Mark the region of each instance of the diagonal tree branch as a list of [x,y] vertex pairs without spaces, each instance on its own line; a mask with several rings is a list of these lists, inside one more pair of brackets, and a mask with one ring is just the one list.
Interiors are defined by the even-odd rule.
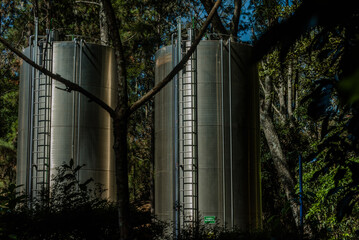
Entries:
[[140,107],[156,94],[171,81],[174,76],[183,68],[185,64],[194,52],[201,39],[206,31],[206,30],[212,19],[217,12],[216,11],[220,5],[222,0],[218,0],[213,7],[209,14],[200,31],[198,35],[195,39],[192,45],[188,51],[182,59],[172,70],[164,79],[155,86],[140,99],[131,105],[129,113],[131,114]]
[[98,6],[101,6],[101,4],[97,2],[89,1],[75,1],[75,3],[91,4]]
[[80,86],[62,77],[58,74],[55,74],[43,67],[37,64],[30,59],[11,45],[11,44],[7,42],[4,38],[0,37],[0,41],[3,45],[14,53],[30,65],[53,79],[62,83],[66,86],[66,91],[70,92],[72,91],[76,91],[81,93],[97,104],[109,113],[112,118],[114,117],[115,112],[110,106],[100,99]]
[[[213,19],[212,23],[214,28],[217,32],[221,34],[228,35],[228,33],[221,20],[216,10],[213,14]],[[209,15],[211,11],[211,8],[212,10],[214,5],[212,0],[201,0],[201,2],[205,8],[205,9]]]

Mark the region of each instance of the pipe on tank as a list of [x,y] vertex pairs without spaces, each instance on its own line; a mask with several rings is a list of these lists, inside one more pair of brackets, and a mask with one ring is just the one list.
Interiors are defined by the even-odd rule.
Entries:
[[228,74],[229,84],[228,82],[229,90],[228,89],[229,97],[229,123],[230,143],[229,141],[230,147],[230,174],[231,202],[231,226],[233,229],[234,225],[234,196],[233,191],[234,193],[233,182],[233,138],[232,131],[233,133],[232,120],[232,77],[231,70],[232,72],[231,57],[231,42],[229,38],[228,43],[228,65],[229,71],[228,69]]
[[222,127],[221,131],[222,147],[222,185],[223,205],[223,215],[224,227],[226,227],[226,194],[225,167],[225,138],[224,117],[224,64],[223,59],[224,61],[223,52],[223,41],[221,38],[220,43],[220,71],[221,91],[221,117]]
[[[77,164],[80,165],[81,165],[80,160],[80,149],[79,151],[80,142],[81,116],[81,96],[78,92],[77,95],[77,144],[76,142],[77,149],[76,154]],[[78,79],[77,83],[80,87],[82,83],[82,81],[81,83],[82,75],[82,63],[83,45],[83,39],[81,39],[80,42],[79,62],[78,72]],[[78,178],[80,173],[78,171]]]
[[[75,141],[76,135],[75,137],[76,119],[76,96],[77,94],[74,90],[72,93],[72,122],[71,145],[72,143],[71,150],[71,159],[73,159],[76,163],[77,164],[78,159],[76,159],[74,158],[75,154]],[[73,63],[73,82],[76,83],[77,83],[77,48],[77,38],[75,38],[74,41]]]

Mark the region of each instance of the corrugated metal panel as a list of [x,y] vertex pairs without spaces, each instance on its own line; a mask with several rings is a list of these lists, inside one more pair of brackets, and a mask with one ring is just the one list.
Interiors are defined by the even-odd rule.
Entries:
[[[95,182],[103,184],[105,190],[105,197],[114,200],[116,196],[114,161],[112,121],[107,112],[94,103],[75,92],[69,93],[61,89],[65,88],[63,84],[55,81],[52,85],[51,126],[51,144],[50,148],[51,174],[56,174],[55,168],[59,166],[64,162],[68,162],[73,158],[76,165],[86,164],[81,170],[79,176],[82,182],[92,177]],[[81,44],[73,42],[53,42],[53,72],[58,74],[65,78],[80,84],[84,88],[100,98],[112,107],[116,105],[116,96],[114,54],[111,48],[94,44]],[[26,164],[26,143],[31,140],[24,133],[19,138],[18,166],[22,169],[18,173],[17,184],[25,184],[24,168],[28,168]],[[28,117],[24,111],[20,111],[20,119],[19,128],[25,132],[29,132]],[[21,92],[26,92],[32,91],[26,81],[29,77],[27,71],[21,71]],[[31,103],[27,100],[20,101],[21,109],[28,109]],[[27,64],[23,64],[23,69],[29,68]],[[29,97],[23,95],[24,99]]]
[[[198,152],[198,190],[199,212],[201,216],[216,216],[217,220],[229,227],[233,224],[245,229],[261,226],[259,145],[258,84],[256,68],[250,65],[251,47],[234,43],[229,46],[218,41],[202,41],[197,48],[197,76]],[[173,81],[155,97],[155,194],[155,212],[161,220],[173,220],[174,203],[173,198],[173,181],[174,143],[174,115],[174,92]],[[156,52],[156,82],[160,81],[168,74],[172,67],[172,49],[170,45]],[[229,47],[231,51],[231,61],[229,61]],[[231,65],[231,71],[229,75],[229,65]],[[229,84],[231,75],[231,87]]]

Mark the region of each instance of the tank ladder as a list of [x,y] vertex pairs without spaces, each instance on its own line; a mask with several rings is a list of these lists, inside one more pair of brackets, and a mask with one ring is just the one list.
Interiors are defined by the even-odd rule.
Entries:
[[[198,130],[197,123],[197,66],[196,51],[190,58],[182,71],[179,75],[178,93],[179,105],[179,157],[179,182],[181,214],[180,219],[182,226],[189,227],[194,227],[198,220],[198,147],[197,134]],[[184,47],[186,53],[188,51],[194,38],[193,33],[193,29],[188,29],[188,36],[186,41],[184,41]]]
[[[31,168],[30,181],[30,198],[33,200],[46,198],[48,195],[50,180],[50,151],[51,129],[51,101],[52,81],[49,77],[37,70],[33,68],[32,83],[32,124],[31,128],[32,134],[32,149],[30,163]],[[47,70],[52,71],[53,51],[53,44],[50,37],[50,32],[48,35],[44,37],[38,42],[35,40],[33,45],[34,59],[36,63],[46,68]]]

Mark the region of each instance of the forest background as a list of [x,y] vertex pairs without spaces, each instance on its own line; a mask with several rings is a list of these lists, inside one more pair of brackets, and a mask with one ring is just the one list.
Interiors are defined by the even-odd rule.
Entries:
[[[264,230],[270,235],[280,236],[300,230],[299,210],[298,161],[300,155],[304,160],[303,166],[304,178],[304,223],[306,235],[323,239],[357,239],[359,230],[358,207],[359,161],[358,157],[359,113],[358,108],[359,90],[358,50],[358,5],[349,1],[339,5],[336,1],[282,1],[278,0],[244,1],[223,1],[214,15],[207,32],[226,35],[236,41],[246,40],[248,44],[254,45],[259,68],[260,94],[261,156]],[[0,36],[19,50],[28,45],[28,37],[33,34],[35,11],[39,17],[40,34],[51,28],[58,29],[62,35],[79,36],[90,42],[105,43],[122,50],[119,62],[124,63],[122,70],[127,90],[119,101],[126,102],[125,107],[131,106],[154,87],[154,54],[160,47],[170,43],[170,36],[175,29],[177,16],[188,26],[196,25],[199,30],[214,4],[211,0],[191,1],[77,1],[70,0],[58,1],[43,0],[35,1],[20,0],[16,1],[1,1],[0,18]],[[131,206],[141,206],[151,204],[153,189],[153,103],[151,99],[125,119],[124,124],[127,130],[118,135],[125,134],[127,143],[125,168],[128,174],[121,179],[127,184],[128,199]],[[0,45],[0,134],[1,214],[12,208],[9,198],[14,191],[13,185],[15,180],[18,95],[20,59],[4,45]],[[106,6],[109,2],[115,16],[115,21],[111,21],[111,13]],[[117,32],[122,46],[118,46],[112,32]],[[14,236],[1,227],[7,237]]]

